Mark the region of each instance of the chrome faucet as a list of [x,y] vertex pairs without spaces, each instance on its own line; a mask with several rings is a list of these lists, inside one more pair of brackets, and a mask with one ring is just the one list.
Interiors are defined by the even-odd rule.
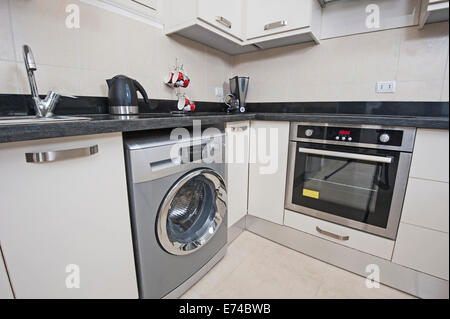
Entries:
[[[37,69],[33,54],[30,47],[27,45],[23,45],[23,52],[24,60],[29,82],[35,110],[36,116],[40,118],[45,117],[49,118],[54,116],[53,111],[57,104],[61,96],[61,95],[56,93],[52,91],[48,92],[47,96],[43,100],[39,96],[37,85],[35,79],[34,73]],[[64,95],[67,97],[74,98],[76,97]]]

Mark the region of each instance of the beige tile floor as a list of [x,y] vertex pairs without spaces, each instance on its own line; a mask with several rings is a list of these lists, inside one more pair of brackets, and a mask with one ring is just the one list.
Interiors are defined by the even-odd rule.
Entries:
[[369,289],[365,287],[365,278],[320,261],[290,249],[246,231],[229,245],[227,255],[205,276],[195,285],[181,297],[198,299],[209,298],[234,298],[238,299],[247,298],[350,298],[413,298],[413,297],[394,289],[385,286]]

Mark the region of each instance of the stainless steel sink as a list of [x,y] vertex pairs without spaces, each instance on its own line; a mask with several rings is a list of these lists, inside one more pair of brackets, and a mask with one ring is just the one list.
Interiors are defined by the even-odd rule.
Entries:
[[62,116],[57,116],[49,118],[37,118],[34,116],[14,116],[10,117],[0,117],[0,125],[8,125],[31,124],[42,124],[60,122],[88,121],[92,118],[84,117]]

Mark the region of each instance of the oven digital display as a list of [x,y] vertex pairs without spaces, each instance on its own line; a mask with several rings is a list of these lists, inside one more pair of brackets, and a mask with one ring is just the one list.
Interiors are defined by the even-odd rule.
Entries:
[[339,133],[339,135],[349,135],[352,133],[348,130],[340,130]]

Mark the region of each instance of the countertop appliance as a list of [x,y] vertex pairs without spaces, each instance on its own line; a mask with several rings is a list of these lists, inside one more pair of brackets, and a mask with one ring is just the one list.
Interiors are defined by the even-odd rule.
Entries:
[[415,128],[388,127],[367,125],[340,125],[309,123],[291,123],[287,188],[285,205],[286,209],[308,215],[391,239],[396,238],[408,178],[416,132]]
[[110,79],[106,80],[109,90],[108,98],[110,114],[121,115],[126,115],[139,114],[138,98],[137,94],[138,90],[142,95],[146,104],[149,104],[148,96],[145,90],[139,82],[123,75],[118,75]]
[[224,180],[224,147],[225,139],[223,128],[197,138],[193,137],[176,140],[171,140],[171,130],[152,131],[152,133],[135,133],[125,138],[126,164],[135,256],[138,278],[140,298],[175,298],[180,296],[213,267],[225,255],[227,239],[227,223],[226,188]]
[[235,111],[243,113],[246,111],[245,104],[246,106],[246,102],[245,102],[248,90],[249,82],[249,77],[243,77],[235,76],[229,80],[230,90],[231,93],[225,97],[224,101],[227,107],[226,111],[229,113]]

